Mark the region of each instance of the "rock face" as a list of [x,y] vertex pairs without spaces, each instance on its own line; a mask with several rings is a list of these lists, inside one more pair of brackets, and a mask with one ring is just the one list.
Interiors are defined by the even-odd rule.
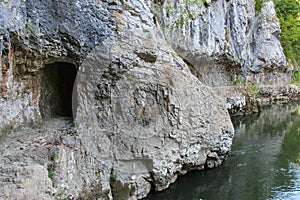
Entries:
[[[231,122],[225,109],[211,89],[201,84],[194,76],[190,74],[183,62],[169,51],[156,39],[156,43],[146,40],[145,36],[136,31],[126,34],[133,35],[136,40],[135,45],[129,45],[122,37],[113,44],[104,44],[95,48],[87,57],[82,66],[85,70],[77,77],[78,93],[84,94],[77,101],[89,103],[78,103],[76,120],[79,125],[79,132],[84,132],[81,143],[88,149],[92,163],[97,163],[95,158],[105,161],[97,168],[110,170],[103,173],[101,178],[104,182],[108,180],[107,174],[115,175],[122,181],[128,182],[131,189],[135,188],[135,195],[140,198],[151,190],[149,182],[154,184],[157,190],[165,189],[171,183],[175,181],[178,174],[183,174],[192,169],[202,169],[206,166],[211,168],[219,166],[229,150],[233,133]],[[143,54],[156,50],[157,55],[155,63],[147,61],[134,52],[136,48],[149,48]],[[149,36],[153,37],[155,33],[149,28]],[[95,65],[100,67],[95,71]],[[118,59],[112,61],[110,57]],[[107,162],[113,158],[113,162]],[[86,80],[90,80],[87,84]]]
[[89,51],[106,38],[113,35],[113,30],[116,30],[115,23],[112,19],[112,14],[113,6],[105,6],[110,3],[104,3],[90,4],[86,2],[61,1],[29,1],[18,0],[14,1],[1,1],[0,53],[1,59],[0,67],[2,72],[0,76],[1,87],[0,102],[0,119],[1,123],[0,127],[16,127],[24,123],[33,123],[41,120],[41,114],[39,110],[40,88],[41,69],[45,67],[45,65],[57,62],[64,62],[74,64],[77,68],[86,56]]
[[[168,30],[162,28],[164,23],[171,19],[164,8],[169,2],[138,0],[122,1],[111,0],[95,1],[30,1],[17,0],[0,2],[1,9],[0,50],[1,57],[0,126],[1,134],[0,181],[0,198],[11,199],[30,197],[40,199],[68,198],[73,199],[139,199],[146,196],[153,185],[157,191],[168,187],[177,177],[190,171],[220,166],[229,152],[234,132],[225,104],[219,95],[210,86],[228,84],[242,75],[254,81],[267,81],[276,73],[286,77],[285,59],[278,39],[280,31],[272,3],[267,3],[258,17],[254,16],[254,1],[207,1],[197,18],[179,29]],[[72,117],[73,127],[68,125],[59,117]],[[30,123],[34,128],[16,130],[12,129]],[[264,43],[274,50],[266,53]],[[287,81],[280,77],[277,83]],[[74,84],[72,100],[70,93]],[[73,109],[73,117],[69,112]]]
[[[254,83],[267,84],[284,84],[290,82],[290,75],[287,68],[284,54],[280,42],[280,25],[272,1],[265,2],[261,11],[255,11],[255,4],[254,0],[247,1],[243,0],[233,0],[229,1],[207,1],[201,6],[201,10],[198,16],[181,26],[175,23],[177,15],[171,14],[169,10],[164,10],[162,19],[162,23],[169,25],[174,28],[165,28],[166,37],[176,52],[189,64],[193,72],[203,83],[213,86],[222,86],[234,84],[241,78]],[[175,1],[166,1],[166,5],[173,5]]]

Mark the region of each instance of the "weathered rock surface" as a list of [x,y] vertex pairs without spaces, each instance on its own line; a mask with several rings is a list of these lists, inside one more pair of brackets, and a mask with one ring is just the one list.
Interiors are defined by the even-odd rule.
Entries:
[[109,2],[89,3],[85,1],[35,1],[13,0],[15,1],[0,1],[0,7],[1,11],[0,16],[1,23],[0,30],[0,55],[1,59],[0,68],[1,69],[0,78],[1,85],[0,90],[0,119],[1,123],[0,128],[7,127],[16,127],[25,123],[34,123],[41,120],[41,115],[38,108],[40,95],[40,69],[45,67],[46,64],[50,64],[56,62],[65,62],[74,64],[78,67],[89,51],[106,38],[112,35],[116,29],[112,16],[114,6],[108,6]]
[[[274,78],[275,74],[283,73],[277,82],[282,83],[287,81],[285,61],[278,38],[280,32],[272,3],[266,4],[259,18],[254,16],[254,1],[213,1],[202,7],[200,16],[179,30],[170,31],[162,28],[163,22],[170,20],[162,6],[156,1],[137,0],[121,1],[114,0],[92,1],[53,1],[0,1],[1,18],[0,37],[1,70],[0,113],[1,146],[0,169],[0,198],[9,199],[26,199],[30,198],[45,199],[65,198],[74,199],[138,199],[147,195],[153,185],[156,190],[164,190],[179,176],[193,170],[216,167],[222,164],[229,151],[234,132],[227,110],[234,104],[237,108],[244,105],[243,99],[238,98],[224,103],[227,96],[221,97],[210,86],[227,85],[237,80],[240,75],[256,82],[266,82]],[[58,112],[55,107],[65,105],[66,94],[71,90],[63,86],[69,84],[52,75],[68,72],[62,69],[67,66],[76,68],[77,74],[73,90],[73,101],[68,102],[73,109],[73,127],[63,120],[57,119],[55,115],[63,115],[68,112]],[[16,130],[12,129],[24,124],[31,124],[33,128]],[[264,42],[274,49],[266,55]],[[44,126],[34,127],[43,121]]]
[[220,96],[223,101],[224,106],[225,105],[231,116],[246,115],[256,113],[260,111],[260,107],[266,105],[282,103],[287,103],[296,100],[300,98],[300,93],[298,85],[288,84],[286,85],[281,85],[277,86],[271,85],[255,86],[258,88],[253,89],[250,85],[242,86],[238,86],[226,87],[228,86],[214,88],[214,91]]
[[[203,85],[187,70],[187,66],[177,57],[162,47],[158,40],[150,46],[145,43],[144,35],[139,35],[135,32],[136,43],[133,47],[121,39],[118,43],[100,46],[90,53],[81,66],[86,70],[77,77],[78,93],[86,94],[77,100],[81,102],[91,101],[87,104],[79,103],[76,121],[80,124],[79,130],[86,130],[91,129],[88,134],[86,131],[81,143],[87,145],[92,159],[96,158],[105,160],[104,166],[111,169],[111,173],[124,182],[132,183],[130,188],[134,188],[138,199],[151,190],[149,182],[154,184],[157,190],[165,189],[171,183],[175,181],[178,174],[183,174],[192,169],[202,169],[206,166],[211,168],[219,166],[225,158],[230,147],[233,134],[231,123],[226,110],[221,103],[215,103],[218,98],[209,87]],[[143,47],[147,47],[157,52],[157,60],[155,65],[129,53]],[[122,58],[112,62],[109,57]],[[113,163],[106,162],[110,158],[115,158]],[[101,138],[89,139],[95,137],[95,132]],[[96,72],[94,66],[101,66]],[[119,69],[124,72],[116,73]],[[110,56],[104,52],[111,52]],[[154,33],[148,35],[153,37]],[[97,85],[96,89],[93,85]]]
[[67,120],[61,119],[56,119],[47,122],[45,126],[30,128],[28,127],[16,130],[11,130],[5,133],[2,133],[0,139],[0,199],[55,199],[53,195],[57,192],[53,187],[52,181],[48,176],[48,172],[50,168],[54,169],[53,162],[57,162],[50,157],[55,154],[56,154],[57,146],[61,145],[61,141],[60,137],[74,132]]
[[[284,54],[280,42],[280,25],[274,7],[274,3],[271,1],[266,2],[263,7],[261,12],[255,12],[255,1],[237,0],[229,1],[207,1],[207,3],[202,5],[200,14],[196,18],[181,26],[175,23],[177,15],[182,13],[174,15],[164,8],[163,12],[162,23],[176,27],[164,29],[166,37],[176,52],[189,63],[194,73],[203,83],[213,86],[222,86],[234,84],[240,78],[256,83],[265,84],[284,84],[289,83],[291,77],[288,71]],[[173,5],[175,1],[166,1],[164,5]]]

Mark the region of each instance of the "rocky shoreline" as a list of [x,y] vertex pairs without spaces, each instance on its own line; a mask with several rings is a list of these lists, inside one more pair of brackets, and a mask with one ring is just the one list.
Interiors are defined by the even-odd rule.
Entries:
[[[128,173],[129,169],[125,171],[117,172],[118,168],[112,167],[113,171],[109,172],[107,186],[107,188],[100,183],[95,182],[87,188],[74,195],[71,194],[66,181],[72,176],[69,171],[65,171],[66,166],[73,167],[81,163],[76,164],[76,160],[72,160],[72,156],[82,156],[82,154],[89,154],[89,152],[83,152],[82,141],[84,135],[79,135],[80,131],[75,127],[70,118],[51,118],[41,125],[33,127],[26,127],[15,130],[7,130],[6,134],[1,135],[0,143],[1,161],[0,166],[1,194],[1,198],[8,199],[32,199],[33,195],[41,199],[92,199],[96,198],[101,199],[129,199],[141,198],[150,191],[151,184],[145,187],[149,189],[136,188],[136,183],[138,174],[132,174],[129,181],[121,181],[122,173]],[[257,96],[263,94],[264,100],[256,98],[256,103],[254,108],[249,106],[248,102],[243,101],[245,91],[235,87],[219,88],[215,90],[228,91],[232,95],[231,98],[227,98],[226,106],[233,115],[247,115],[255,112],[259,112],[259,107],[264,105],[276,103],[286,103],[293,100],[299,99],[299,93],[296,86],[290,86],[276,88],[268,87],[259,90]],[[219,166],[227,156],[228,150],[224,149],[223,157],[219,157],[222,149],[206,152],[203,156],[203,161],[199,165],[195,164],[197,161],[192,161],[192,155],[197,150],[197,146],[194,146],[187,158],[190,160],[184,165],[176,175],[183,175],[189,171],[194,170],[200,170]],[[171,176],[168,183],[160,188],[155,181],[154,177],[149,176],[147,182],[154,184],[158,190],[165,189],[168,185],[177,179]],[[137,158],[132,161],[139,165],[141,161]],[[266,97],[266,93],[259,92],[268,90],[270,95]],[[145,179],[147,172],[137,172],[142,174]],[[98,173],[98,177],[103,172],[99,169]],[[153,167],[153,163],[148,163],[149,167]],[[161,178],[163,175],[159,175],[156,180]],[[158,165],[157,170],[162,169]],[[135,192],[139,191],[139,197]],[[176,137],[175,135],[169,137]]]
[[223,100],[224,104],[228,110],[231,116],[247,115],[259,112],[261,106],[276,104],[282,104],[297,100],[300,98],[299,86],[292,84],[286,84],[288,85],[276,86],[269,85],[261,86],[255,86],[255,88],[249,89],[249,86],[233,86],[217,87],[213,90],[219,95],[220,95]]

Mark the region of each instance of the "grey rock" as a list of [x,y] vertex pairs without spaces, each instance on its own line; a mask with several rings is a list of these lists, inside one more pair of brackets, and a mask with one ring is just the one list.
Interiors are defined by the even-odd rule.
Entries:
[[252,52],[252,56],[251,61],[252,59],[250,70],[255,73],[258,73],[264,70],[279,71],[286,71],[286,63],[282,48],[280,42],[280,26],[274,7],[273,1],[269,1],[265,2],[261,12],[256,19],[257,20],[254,24],[253,29],[254,32],[252,42],[251,40]]
[[[87,57],[81,66],[84,70],[77,77],[77,88],[79,95],[76,120],[79,125],[78,130],[85,133],[80,143],[89,148],[88,152],[94,155],[90,159],[106,159],[105,167],[112,169],[107,172],[116,175],[121,182],[128,184],[128,190],[135,188],[135,196],[142,199],[151,189],[150,183],[154,185],[157,190],[163,190],[176,180],[178,173],[183,174],[189,170],[205,168],[208,154],[214,151],[217,156],[215,167],[220,165],[227,155],[230,148],[233,131],[229,116],[222,104],[217,102],[221,101],[210,88],[200,83],[198,79],[192,75],[183,61],[170,50],[163,40],[156,36],[155,30],[147,29],[148,34],[138,31],[130,32],[126,29],[119,29],[119,35],[124,31],[130,35],[130,39],[135,38],[134,45],[128,43],[127,38],[121,37],[113,42],[108,41],[96,47]],[[156,52],[156,59],[155,64],[137,56],[136,49],[142,49],[146,47],[151,52]],[[106,174],[101,180],[103,185],[110,185]],[[93,139],[96,133],[100,135],[101,139]],[[129,15],[125,19],[130,20],[136,18]],[[73,182],[69,187],[74,188]],[[94,170],[88,167],[87,171]],[[98,85],[97,89],[92,85]],[[225,117],[219,118],[220,114]],[[146,39],[151,36],[151,40]],[[97,94],[96,99],[93,94]],[[79,102],[89,102],[84,104]]]
[[1,134],[0,141],[0,187],[0,199],[55,199],[56,194],[58,198],[57,190],[53,187],[53,175],[51,181],[49,174],[49,167],[55,160],[51,159],[52,154],[57,151],[57,147],[60,143],[60,135],[65,135],[67,130],[71,131],[70,126],[64,119],[57,119],[48,122],[47,125],[33,128],[28,127],[21,129],[10,131],[4,135]]
[[[189,170],[206,168],[208,155],[213,153],[214,166],[219,166],[229,152],[234,131],[227,111],[211,88],[204,85],[192,74],[187,66],[167,44],[163,37],[160,28],[155,26],[150,8],[145,1],[131,1],[120,3],[116,1],[89,3],[82,1],[71,4],[64,2],[54,2],[50,3],[34,1],[16,1],[9,4],[17,10],[26,12],[16,12],[7,5],[2,5],[1,9],[12,15],[3,22],[10,34],[2,33],[2,45],[7,39],[10,43],[7,47],[3,45],[1,50],[3,60],[8,59],[8,64],[0,66],[7,68],[7,74],[2,75],[3,88],[1,100],[1,128],[10,124],[14,127],[27,122],[37,123],[42,120],[52,128],[37,128],[26,131],[9,131],[2,141],[5,146],[10,140],[14,146],[3,149],[1,162],[14,170],[21,163],[26,162],[28,166],[38,170],[27,172],[32,181],[44,180],[46,184],[37,189],[23,184],[29,196],[37,195],[42,198],[81,198],[85,199],[108,198],[116,198],[121,195],[133,199],[145,197],[153,185],[159,190],[163,190],[176,180],[178,174],[184,174]],[[50,103],[59,101],[59,93],[55,93],[56,84],[51,84],[55,79],[45,79],[46,72],[42,69],[48,64],[53,69],[57,61],[74,64],[78,69],[74,87],[73,106],[75,131],[57,129],[55,124],[45,121],[45,116],[54,116],[56,104]],[[28,133],[30,142],[35,136],[45,142],[38,141],[17,151],[11,151],[25,138]],[[9,191],[10,199],[17,195],[4,183],[0,189]],[[46,169],[48,169],[55,188],[53,188]],[[23,23],[12,23],[16,17]],[[14,159],[16,166],[6,161]],[[3,177],[10,175],[10,171],[5,171]],[[54,93],[53,99],[47,98]],[[55,151],[55,159],[51,156]],[[15,38],[16,44],[11,43]],[[13,183],[11,189],[16,187]]]
[[26,163],[16,162],[11,165],[5,166],[1,166],[1,183],[0,192],[1,190],[0,198],[3,199],[54,199],[53,195],[55,191],[52,187],[52,181],[47,177],[48,172],[46,168],[42,166],[37,164],[33,165],[27,165]]
[[282,103],[286,103],[292,100],[296,100],[300,98],[299,88],[298,86],[291,84],[287,84],[289,85],[273,87],[269,86],[264,86],[259,88],[258,93],[258,100],[263,104]]
[[78,67],[82,62],[89,51],[106,38],[113,35],[116,29],[116,25],[112,18],[112,11],[108,5],[109,3],[104,1],[100,3],[89,3],[86,1],[62,2],[32,1],[10,1],[6,4],[0,3],[1,14],[6,17],[1,17],[0,42],[0,52],[1,58],[4,62],[0,63],[1,76],[0,77],[1,86],[0,95],[0,119],[1,123],[0,127],[17,127],[25,123],[33,123],[41,121],[41,114],[37,108],[39,104],[39,93],[40,69],[44,68],[46,64],[50,64],[56,62],[65,62],[73,64]]
[[[7,199],[24,199],[33,198],[52,199],[57,198],[84,199],[116,199],[121,196],[130,199],[140,199],[146,196],[153,185],[157,191],[165,189],[180,176],[190,171],[220,166],[229,153],[234,133],[233,127],[227,109],[233,108],[244,109],[244,99],[238,91],[230,100],[219,90],[210,86],[228,85],[240,75],[257,82],[271,80],[276,73],[282,74],[277,83],[288,81],[288,76],[283,65],[285,61],[278,39],[279,30],[278,21],[271,20],[274,16],[273,3],[266,4],[260,17],[256,17],[254,11],[254,1],[207,1],[207,5],[203,6],[198,17],[179,29],[163,30],[162,23],[174,20],[167,16],[166,9],[161,11],[156,1],[137,0],[123,1],[110,0],[96,1],[25,1],[17,0],[0,4],[1,16],[0,41],[1,68],[0,115],[0,159],[0,197]],[[77,74],[73,89],[72,108],[73,118],[68,120],[54,117],[58,113],[56,108],[66,97],[66,93],[72,89],[65,89],[62,94],[57,91],[66,84],[65,80],[53,85],[54,79],[47,79],[46,67],[56,66],[58,71],[66,65],[76,68]],[[293,94],[298,95],[298,88],[291,86],[287,88],[281,87],[275,96]],[[274,51],[265,53],[263,43],[273,45]],[[25,124],[32,126],[22,129],[16,129]],[[271,93],[268,89],[265,93]]]
[[[234,1],[213,1],[208,5],[203,4],[196,18],[187,22],[182,26],[176,24],[174,19],[182,14],[180,13],[173,15],[165,9],[163,10],[161,23],[166,24],[171,26],[171,28],[165,28],[164,31],[166,38],[172,45],[173,49],[192,66],[195,75],[204,83],[211,86],[223,86],[233,84],[237,77],[242,77],[248,81],[261,84],[284,84],[289,83],[291,79],[284,54],[280,42],[280,26],[274,7],[273,1],[268,1],[264,4],[261,12],[256,14],[254,0],[248,1],[232,0]],[[174,1],[165,1],[164,8],[168,5],[173,6]],[[175,8],[175,12],[179,12]]]

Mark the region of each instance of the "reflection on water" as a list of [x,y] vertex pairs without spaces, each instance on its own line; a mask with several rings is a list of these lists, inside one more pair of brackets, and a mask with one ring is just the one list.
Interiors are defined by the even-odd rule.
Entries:
[[273,106],[270,108],[264,108],[260,114],[247,117],[233,119],[236,131],[236,135],[233,144],[232,152],[228,159],[220,168],[198,172],[193,172],[185,176],[181,177],[167,190],[163,192],[149,195],[147,199],[182,200],[194,200],[205,199],[209,200],[230,199],[238,200],[257,199],[300,199],[300,107],[295,104]]

